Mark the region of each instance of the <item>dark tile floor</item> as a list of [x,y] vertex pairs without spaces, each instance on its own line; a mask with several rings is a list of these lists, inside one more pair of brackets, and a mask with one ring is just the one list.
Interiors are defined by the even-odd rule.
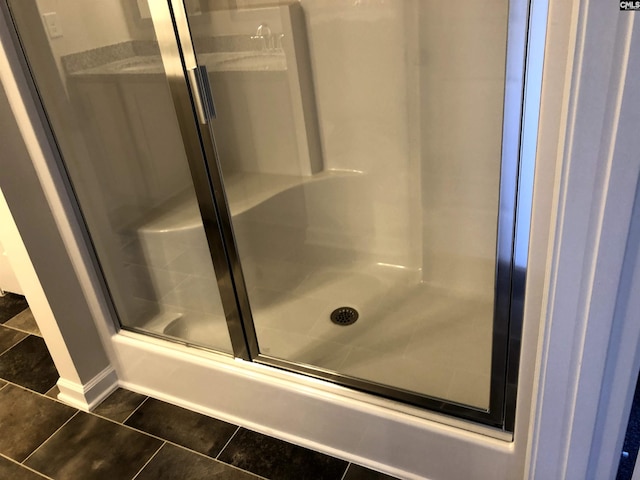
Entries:
[[141,480],[178,479],[201,480],[209,479],[248,480],[256,479],[283,480],[389,480],[393,477],[332,457],[126,390],[118,389],[91,413],[84,413],[55,400],[57,373],[26,302],[20,296],[8,294],[0,299],[0,479],[23,480],[52,479],[57,480],[78,479]]

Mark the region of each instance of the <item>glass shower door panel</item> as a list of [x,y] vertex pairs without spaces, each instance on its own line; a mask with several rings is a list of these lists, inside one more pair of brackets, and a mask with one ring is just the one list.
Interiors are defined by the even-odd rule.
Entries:
[[490,402],[501,156],[509,2],[395,0],[268,2],[245,0],[241,2],[185,2],[198,63],[207,67],[217,116],[211,123],[258,344],[257,360],[321,373],[375,390],[375,385],[488,411]]
[[123,327],[231,353],[231,346],[219,294],[216,288],[216,277],[184,148],[148,9],[144,3],[107,0],[101,2],[10,0],[9,5],[46,111],[83,215],[119,319]]

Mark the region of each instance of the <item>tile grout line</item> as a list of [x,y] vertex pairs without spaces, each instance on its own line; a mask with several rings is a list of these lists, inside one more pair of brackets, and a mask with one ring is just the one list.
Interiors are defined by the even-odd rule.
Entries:
[[[146,398],[121,422],[117,422],[115,423],[119,423],[125,426],[125,422],[128,420],[145,404],[150,397],[146,395]],[[116,422],[114,421],[116,420],[108,419],[109,420]],[[100,416],[99,414],[95,414],[95,415]],[[102,417],[105,418],[107,417]]]
[[[231,464],[218,459],[219,457],[242,427],[238,425],[234,432],[215,458],[202,453],[191,448],[163,438],[145,431],[133,427],[124,423],[127,420],[149,399],[154,397],[146,397],[140,404],[124,421],[119,422],[110,418],[99,415],[92,412],[83,412],[136,432],[159,440],[164,444],[169,444],[196,454],[210,460],[217,461],[227,466],[263,479],[268,480],[260,475],[251,471],[243,469]],[[31,390],[21,385],[5,380],[7,384],[14,386],[69,407],[74,408],[52,397],[48,397],[44,394]],[[29,458],[47,442],[55,434],[82,411],[77,408],[75,413],[49,437],[38,446],[23,462]]]
[[211,459],[211,457],[207,457],[210,459],[214,461],[218,462],[227,467],[232,469],[237,470],[250,475],[254,477],[259,480],[271,480],[268,478],[263,476],[256,473],[236,466],[222,461],[221,460]]
[[[139,429],[127,424],[112,419],[107,417],[104,417],[98,414],[94,414],[93,412],[84,412],[91,415],[140,434],[154,438],[159,440],[167,444],[178,447],[212,460],[216,460],[217,459],[197,451],[191,448],[161,437],[147,431]],[[230,465],[225,462],[220,462],[226,465]],[[149,396],[143,403],[149,398],[154,398]],[[142,406],[141,404],[136,410]],[[242,428],[238,426],[237,429]],[[213,416],[208,418],[214,418]]]
[[[77,408],[63,402],[62,402],[56,398],[52,397],[47,397],[45,393],[41,393],[28,387],[22,385],[14,382],[5,378],[0,377],[0,379],[8,384],[21,389],[25,390],[29,392],[56,402],[77,410]],[[47,392],[53,388],[58,384],[54,384],[52,387],[47,390]]]
[[5,350],[0,352],[0,357],[7,353],[21,343],[27,338],[31,335],[30,334],[21,339],[15,344]]
[[27,311],[27,310],[31,308],[27,305],[24,309],[15,314],[9,318],[0,323],[0,325],[2,325],[14,319],[15,318],[19,315]]
[[40,333],[36,333],[25,330],[9,325],[6,323],[2,324],[0,324],[1,325],[5,327],[18,332],[25,333],[29,335],[33,335],[38,337],[43,338],[42,334]]
[[[251,475],[259,479],[268,480],[270,479],[261,475],[257,473],[250,470],[244,469],[230,463],[228,463],[218,458],[229,444],[233,438],[242,427],[240,425],[218,455],[214,460],[219,462],[227,466]],[[313,452],[318,453],[327,457],[332,458],[338,460],[342,460],[341,458],[331,455],[320,452],[312,449],[307,449]],[[247,429],[247,431],[251,432],[258,433],[272,439],[282,441],[286,443],[290,443],[272,436],[270,435],[262,434],[262,433]],[[347,466],[341,478],[343,480],[347,470],[351,464],[350,462],[346,462]],[[194,452],[207,458],[211,459],[212,458],[198,452]],[[296,444],[292,444],[292,445],[300,446]]]
[[52,399],[57,400],[57,396],[55,397],[47,395],[50,393],[48,392],[50,392],[56,388],[57,388],[57,381],[52,387],[48,389],[45,393],[41,394],[42,395],[48,398]]
[[[161,437],[143,430],[138,429],[127,424],[121,423],[107,417],[103,417],[97,414],[90,412],[88,414],[98,417],[107,421],[141,434],[157,439],[168,445],[176,447],[205,458],[209,460],[218,462],[224,465],[232,468],[252,475],[259,479],[270,480],[258,474],[241,468],[234,465],[212,457],[189,447]],[[219,456],[241,427],[237,426],[236,430],[227,443],[218,455]],[[216,417],[207,417],[211,419]]]
[[[219,457],[242,427],[238,426],[235,432],[231,436],[215,458],[213,460],[221,463],[227,466],[235,469],[252,475],[260,479],[269,480],[268,478],[258,474],[249,470],[243,469],[235,465],[226,462],[219,459]],[[212,458],[205,455],[199,454],[208,458]],[[270,438],[275,438],[274,436]]]
[[[57,398],[51,397],[47,397],[46,394],[53,388],[57,385],[57,381],[45,392],[43,393],[10,380],[2,377],[0,379],[8,384],[12,385],[28,391],[37,395],[45,397],[71,407],[72,408],[76,408],[69,405],[59,401]],[[16,347],[30,336],[32,336],[43,339],[33,334],[28,334],[28,335],[6,350],[0,353],[0,358],[7,353],[12,349]],[[57,368],[55,373],[58,373]],[[59,373],[57,378],[60,378]]]
[[[0,322],[0,325],[3,325],[12,320],[29,309],[30,308],[28,305],[25,308],[12,316],[8,318],[2,322]],[[0,298],[2,298],[1,296]]]
[[[163,438],[145,431],[133,427],[109,418],[90,412],[83,412],[88,414],[133,431],[159,440],[163,442],[161,446],[158,450],[167,444],[180,448],[210,460],[219,462],[226,466],[250,474],[260,479],[269,480],[266,478],[256,473],[236,466],[218,459],[228,445],[242,427],[238,425],[234,432],[215,458],[212,457],[188,447]],[[49,437],[39,445],[36,448],[23,462],[25,462],[53,436],[76,416],[82,411],[77,409],[75,413]],[[17,384],[7,381],[7,385],[10,384],[17,387],[69,407],[73,408],[63,402],[27,388]],[[129,419],[148,399],[154,397],[147,397],[127,418],[125,421]],[[25,469],[31,467],[24,465]],[[33,470],[42,475],[41,473]],[[136,476],[140,473],[139,471]]]
[[347,472],[348,472],[350,467],[353,464],[350,462],[348,462],[344,472],[341,478],[341,480],[344,480],[346,478]]
[[[211,457],[205,454],[174,442],[162,438],[134,428],[127,425],[120,425],[127,427],[132,430],[162,441],[163,443],[161,447],[168,445],[181,449],[210,461],[217,462],[229,468],[240,471],[244,473],[249,474],[255,477],[259,480],[269,480],[268,478],[253,472]],[[136,478],[146,466],[146,465],[136,475],[132,480]],[[112,420],[104,418],[114,423],[118,423]],[[153,456],[157,455],[158,451]]]
[[135,480],[146,467],[155,457],[166,444],[166,441],[164,441],[145,463],[140,469],[132,478],[132,480]]
[[[232,440],[240,429],[242,427],[238,426],[237,428],[222,448],[218,453],[215,458],[217,461],[222,453]],[[227,462],[222,462],[225,463]]]
[[3,454],[0,454],[0,458],[3,458],[25,469],[35,473],[44,478],[50,480],[54,480],[48,476],[28,466],[24,465],[9,457]]
[[59,427],[48,437],[29,454],[29,455],[20,463],[24,465],[24,461],[25,462],[36,452],[45,444],[57,433],[74,418],[79,414],[80,410],[76,409],[76,412],[66,421]]

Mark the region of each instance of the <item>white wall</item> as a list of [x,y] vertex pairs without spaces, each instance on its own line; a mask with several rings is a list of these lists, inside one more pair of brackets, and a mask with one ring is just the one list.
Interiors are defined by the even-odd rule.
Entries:
[[[80,2],[71,0],[27,0],[31,3],[34,3],[44,27],[44,19],[42,15],[49,13],[57,13],[57,23],[62,35],[56,38],[49,37],[49,47],[53,55],[62,83],[66,85],[66,76],[61,60],[63,56],[127,41],[132,38],[129,29],[124,6],[128,0],[84,0]],[[26,2],[21,2],[20,8],[24,8]]]
[[[8,253],[2,243],[0,243],[0,289],[6,292],[24,294],[15,273]],[[10,232],[16,230],[15,223],[8,208],[2,208],[0,211],[0,240],[6,237]],[[1,192],[0,190],[0,205],[7,205]]]
[[131,36],[123,7],[122,0],[85,0],[81,1],[65,0],[36,0],[37,7],[41,15],[53,12],[57,13],[57,18],[63,33],[62,37],[51,39],[51,46],[54,56],[58,58],[72,53],[76,53],[130,40]]

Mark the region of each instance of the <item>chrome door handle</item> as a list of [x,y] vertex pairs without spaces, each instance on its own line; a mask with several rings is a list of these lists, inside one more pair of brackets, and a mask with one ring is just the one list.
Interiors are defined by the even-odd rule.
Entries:
[[188,70],[187,74],[191,89],[196,110],[200,123],[206,124],[212,119],[216,119],[216,112],[207,72],[206,66],[197,66],[192,69]]

